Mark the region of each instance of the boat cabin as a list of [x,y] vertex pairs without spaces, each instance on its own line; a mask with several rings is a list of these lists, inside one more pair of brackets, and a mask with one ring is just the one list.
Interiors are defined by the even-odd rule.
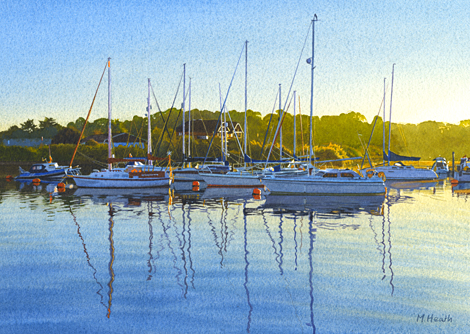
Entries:
[[47,171],[53,170],[59,167],[57,163],[40,163],[38,164],[33,164],[29,170],[30,173],[43,173]]
[[315,175],[325,178],[356,178],[360,177],[360,175],[354,171],[348,169],[344,170],[334,169],[328,169],[326,170],[321,170]]

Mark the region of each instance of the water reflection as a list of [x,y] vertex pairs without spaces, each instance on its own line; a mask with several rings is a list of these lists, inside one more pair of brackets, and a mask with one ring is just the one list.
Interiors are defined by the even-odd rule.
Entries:
[[308,256],[310,269],[309,272],[309,285],[310,289],[309,293],[310,299],[310,323],[307,323],[307,326],[312,326],[312,333],[316,333],[316,329],[314,321],[314,317],[313,306],[314,302],[313,289],[313,262],[312,257],[313,249],[313,245],[316,238],[316,228],[314,228],[313,217],[313,213],[310,213],[309,218],[309,238],[310,244]]
[[459,182],[458,184],[452,185],[452,195],[458,198],[464,198],[466,201],[470,194],[470,183],[465,183]]
[[114,273],[113,265],[114,263],[114,251],[115,253],[114,244],[114,238],[113,240],[114,231],[113,233],[114,222],[113,218],[116,212],[115,212],[113,208],[112,203],[109,203],[109,240],[110,244],[109,248],[110,254],[109,269],[110,279],[108,283],[109,292],[108,295],[108,310],[107,317],[109,318],[111,314],[112,297],[113,289],[113,283],[115,278]]
[[[184,326],[182,319],[190,319],[192,326],[200,325],[204,332],[223,330],[226,323],[231,322],[238,332],[275,332],[268,324],[274,317],[278,317],[279,332],[316,332],[316,328],[341,332],[348,332],[347,321],[339,318],[347,312],[360,314],[362,307],[372,308],[374,303],[392,308],[400,303],[399,298],[407,294],[407,278],[403,273],[403,258],[403,230],[408,226],[401,221],[399,209],[410,210],[404,203],[419,204],[421,200],[416,193],[435,196],[444,189],[445,183],[419,184],[414,188],[395,183],[388,186],[387,196],[263,196],[261,200],[253,200],[252,189],[231,189],[211,188],[198,192],[191,191],[171,193],[155,190],[105,190],[67,189],[60,194],[53,184],[36,188],[28,184],[2,198],[26,199],[41,209],[38,213],[45,213],[48,226],[59,225],[64,205],[67,216],[74,224],[67,226],[77,244],[69,246],[77,250],[94,297],[75,307],[78,314],[91,304],[100,307],[103,320],[117,318],[117,310],[125,310],[118,317],[137,314],[153,325],[164,323],[161,331],[170,332],[174,328],[168,322],[177,322]],[[357,292],[369,293],[371,282],[380,286],[360,301],[366,306],[356,306]],[[202,311],[210,314],[211,321],[195,321]],[[463,188],[454,187],[453,196],[466,196]],[[101,242],[105,246],[95,257],[92,248]],[[74,261],[74,251],[70,251],[65,261]],[[412,268],[419,268],[420,262],[413,258]],[[29,213],[33,207],[27,206],[19,212]],[[365,323],[372,320],[367,315],[359,318]],[[132,233],[124,234],[122,228],[132,228]],[[324,307],[336,308],[337,315]],[[351,275],[342,273],[344,269],[351,270]],[[154,315],[155,321],[146,318],[149,314]],[[330,327],[336,320],[340,325]],[[164,319],[171,313],[171,321]],[[131,273],[127,278],[122,272]],[[189,332],[185,327],[180,332]],[[50,201],[51,192],[55,200]]]
[[[244,215],[244,248],[245,270],[245,279],[244,286],[246,294],[247,301],[248,307],[248,316],[247,325],[246,329],[247,333],[250,333],[251,322],[252,318],[253,306],[251,303],[250,299],[250,295],[248,285],[249,280],[248,277],[248,271],[249,265],[248,256],[249,252],[248,249],[247,226],[247,217],[248,216]],[[244,203],[243,207],[245,212],[246,207],[246,203]]]
[[76,215],[72,212],[72,208],[70,205],[69,209],[72,216],[74,222],[77,227],[77,233],[81,241],[84,252],[86,254],[86,258],[88,266],[93,270],[92,276],[95,281],[99,287],[98,291],[96,292],[100,297],[100,304],[102,304],[106,309],[107,307],[104,303],[104,297],[102,293],[100,292],[103,290],[103,286],[99,281],[96,276],[97,272],[96,268],[92,265],[89,253],[88,253],[85,241],[82,235],[80,230],[81,228],[78,222],[77,221]]
[[286,196],[268,195],[262,208],[267,209],[271,209],[276,213],[280,213],[285,212],[302,214],[311,211],[315,211],[317,215],[322,217],[342,219],[346,216],[353,216],[362,212],[373,213],[380,212],[384,201],[384,196],[307,196],[303,195],[297,196]]

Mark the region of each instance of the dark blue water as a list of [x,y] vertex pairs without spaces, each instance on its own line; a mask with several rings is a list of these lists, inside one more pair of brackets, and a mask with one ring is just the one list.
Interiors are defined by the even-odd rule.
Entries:
[[281,197],[265,195],[259,200],[252,199],[251,190],[208,189],[204,191],[170,194],[166,191],[86,191],[70,189],[60,193],[53,185],[38,186],[2,182],[0,186],[0,255],[1,277],[0,332],[8,333],[467,333],[470,327],[469,207],[467,191],[446,184],[389,184],[387,197]]

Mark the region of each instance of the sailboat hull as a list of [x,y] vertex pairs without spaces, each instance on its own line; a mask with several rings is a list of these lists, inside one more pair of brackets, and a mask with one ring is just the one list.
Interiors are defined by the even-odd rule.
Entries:
[[433,180],[438,179],[438,175],[432,170],[424,168],[416,168],[413,166],[397,166],[394,165],[390,166],[377,167],[373,168],[379,173],[382,172],[385,174],[386,180],[409,180],[407,181],[416,180]]
[[154,173],[138,173],[141,175],[136,175],[132,173],[117,171],[106,171],[102,172],[94,172],[87,176],[81,175],[72,176],[78,187],[87,188],[141,188],[164,187],[170,187],[170,179],[164,172],[164,176],[155,176]]
[[199,173],[206,183],[208,188],[211,187],[221,187],[244,188],[242,187],[248,188],[263,187],[262,181],[263,175],[249,174],[250,175],[235,173],[220,174],[212,173]]
[[328,179],[317,177],[306,177],[302,178],[266,178],[262,180],[268,191],[269,191],[273,194],[294,194],[317,195],[385,195],[385,186],[383,181],[379,178],[375,177],[371,179],[352,179],[348,180],[338,179]]

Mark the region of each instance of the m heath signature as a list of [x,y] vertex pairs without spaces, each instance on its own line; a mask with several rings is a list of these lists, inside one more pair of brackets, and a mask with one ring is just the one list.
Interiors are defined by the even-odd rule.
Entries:
[[418,314],[417,319],[416,321],[422,323],[439,323],[452,322],[452,318],[450,315],[434,316],[434,314],[428,314],[430,315],[422,314]]

